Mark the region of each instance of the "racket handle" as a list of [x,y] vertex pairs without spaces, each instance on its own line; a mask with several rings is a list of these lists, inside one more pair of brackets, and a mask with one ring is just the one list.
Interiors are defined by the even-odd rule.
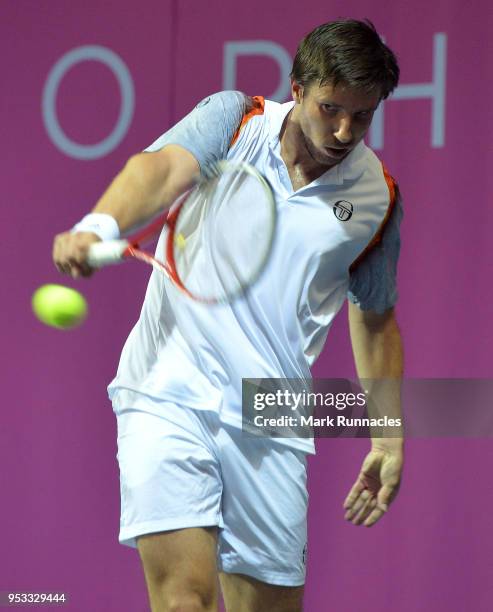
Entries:
[[123,255],[129,244],[127,240],[113,240],[109,241],[97,242],[90,246],[88,251],[87,262],[91,267],[96,268],[102,267],[111,264],[119,263],[123,259]]

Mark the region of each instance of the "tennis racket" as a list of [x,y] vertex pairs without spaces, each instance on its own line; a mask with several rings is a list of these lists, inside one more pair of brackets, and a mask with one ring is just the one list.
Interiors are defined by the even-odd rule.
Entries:
[[[156,220],[142,232],[127,240],[119,240],[96,243],[89,248],[87,263],[92,267],[97,268],[129,259],[136,259],[151,265],[166,275],[178,288],[192,299],[207,303],[229,302],[246,290],[258,278],[266,263],[272,246],[276,223],[276,208],[271,187],[258,171],[249,164],[221,161],[208,170],[208,177],[200,179],[196,185],[177,200],[165,215]],[[140,248],[141,243],[149,241],[162,231],[164,225],[166,229],[162,250],[158,249],[154,255]]]

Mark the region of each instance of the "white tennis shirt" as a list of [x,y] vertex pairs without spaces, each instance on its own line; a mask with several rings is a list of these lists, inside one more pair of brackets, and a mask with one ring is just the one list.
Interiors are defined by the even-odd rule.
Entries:
[[[391,191],[380,161],[363,141],[341,162],[310,184],[294,192],[286,167],[281,157],[279,135],[283,121],[293,106],[292,102],[281,104],[269,101],[242,126],[233,145],[229,147],[234,126],[238,127],[242,117],[239,94],[234,92],[232,129],[219,128],[223,148],[213,155],[250,162],[266,177],[274,191],[278,214],[278,224],[271,255],[261,276],[245,295],[228,304],[204,305],[187,298],[161,273],[152,271],[140,317],[125,343],[116,377],[108,387],[110,398],[115,399],[116,390],[125,389],[193,408],[217,411],[222,421],[236,427],[242,427],[242,378],[310,378],[310,367],[322,350],[331,324],[351,289],[358,286],[349,271],[351,265],[365,249],[379,229],[389,210]],[[187,146],[203,162],[179,129],[161,136],[149,150],[156,150],[171,142]],[[278,442],[313,454],[313,439],[275,438]],[[197,107],[196,113],[213,112],[218,100],[208,98]],[[395,271],[396,255],[392,266],[385,260],[379,264],[383,275]],[[397,296],[392,289],[384,297],[383,307],[391,307]],[[162,253],[163,234],[156,250]],[[395,286],[395,278],[388,285]]]

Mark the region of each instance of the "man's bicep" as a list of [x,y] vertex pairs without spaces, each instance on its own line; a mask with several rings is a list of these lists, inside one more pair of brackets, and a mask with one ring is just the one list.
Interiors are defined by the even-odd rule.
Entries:
[[201,101],[193,110],[174,126],[155,141],[144,151],[149,152],[157,152],[170,145],[177,145],[187,150],[195,159],[202,170],[217,161],[226,157],[232,139],[243,117],[248,99],[244,94],[235,91],[219,92],[210,96]]
[[165,146],[158,151],[151,153],[144,153],[147,169],[150,176],[159,181],[162,187],[161,191],[160,200],[169,204],[192,186],[200,176],[200,167],[198,161],[192,153],[180,145],[171,144]]
[[348,298],[351,303],[358,305],[361,310],[382,313],[395,306],[398,298],[397,285],[397,266],[400,250],[400,224],[403,216],[402,203],[398,200],[383,232],[381,241],[378,245],[374,246],[350,274],[350,280]]
[[362,325],[369,329],[379,329],[389,320],[395,318],[395,310],[393,306],[380,312],[371,309],[365,310],[361,309],[359,305],[349,300],[348,305],[348,317],[351,326]]

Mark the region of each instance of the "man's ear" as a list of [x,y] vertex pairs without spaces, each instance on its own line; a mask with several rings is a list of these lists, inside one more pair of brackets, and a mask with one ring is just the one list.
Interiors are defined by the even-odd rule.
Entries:
[[304,91],[303,85],[298,84],[297,82],[292,79],[291,82],[291,89],[292,97],[295,102],[295,103],[299,104],[302,102],[303,98],[303,89]]

